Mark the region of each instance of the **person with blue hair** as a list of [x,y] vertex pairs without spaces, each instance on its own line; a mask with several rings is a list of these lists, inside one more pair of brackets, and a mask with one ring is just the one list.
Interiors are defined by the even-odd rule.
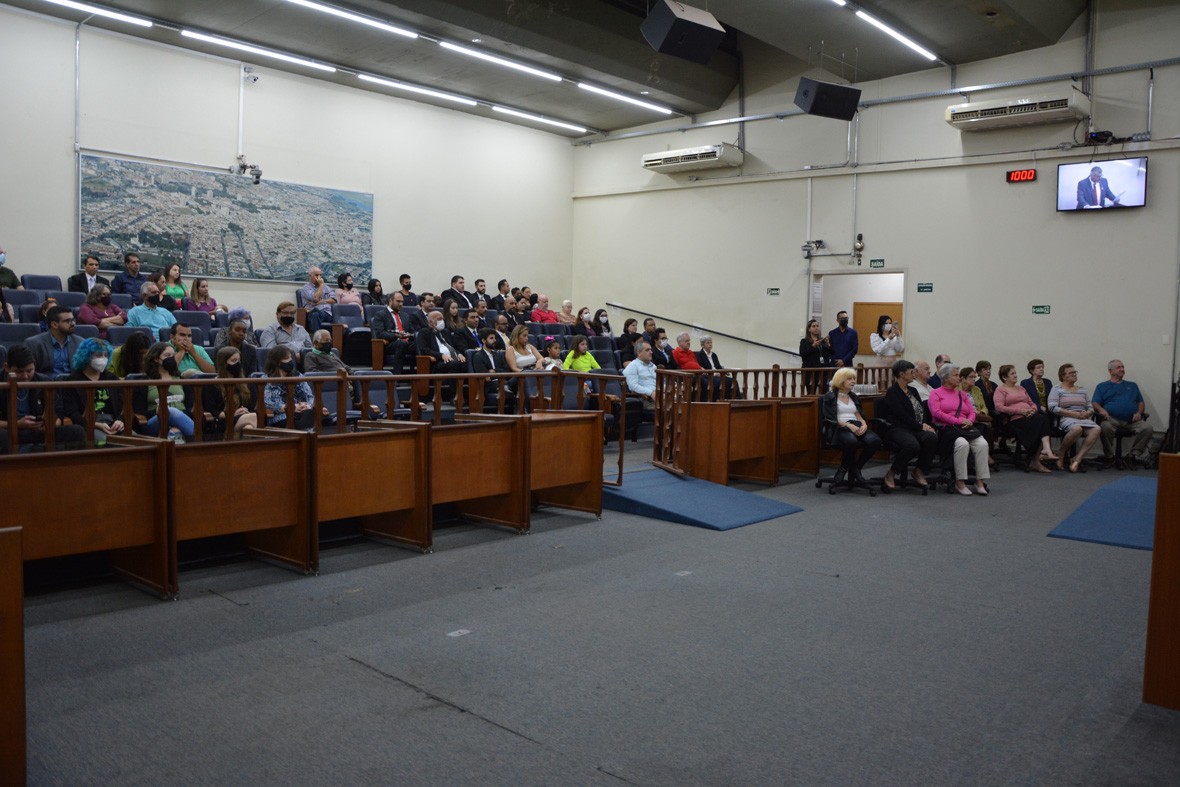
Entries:
[[[84,427],[88,403],[88,392],[93,390],[94,436],[97,445],[104,445],[108,436],[120,434],[125,430],[122,419],[122,393],[120,388],[79,388],[62,389],[60,396],[62,415],[76,425]],[[112,347],[104,340],[97,338],[84,339],[71,359],[71,371],[67,380],[82,382],[114,381],[118,379],[108,368]]]

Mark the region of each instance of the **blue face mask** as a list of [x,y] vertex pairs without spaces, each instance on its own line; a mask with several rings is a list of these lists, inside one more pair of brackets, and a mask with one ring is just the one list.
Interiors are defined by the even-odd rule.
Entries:
[[6,253],[4,252],[0,252],[0,265],[3,265],[6,260]]

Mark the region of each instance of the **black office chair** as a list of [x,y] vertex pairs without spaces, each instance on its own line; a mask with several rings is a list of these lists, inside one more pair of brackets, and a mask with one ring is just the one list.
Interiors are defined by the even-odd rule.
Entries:
[[[852,468],[847,468],[842,464],[829,476],[823,476],[821,471],[817,475],[815,485],[817,489],[827,485],[829,494],[834,495],[837,489],[866,489],[871,497],[875,497],[880,480],[858,479]],[[826,448],[839,450],[839,445],[836,439],[839,426],[833,422],[823,420],[822,409],[819,417],[820,423],[821,443]]]

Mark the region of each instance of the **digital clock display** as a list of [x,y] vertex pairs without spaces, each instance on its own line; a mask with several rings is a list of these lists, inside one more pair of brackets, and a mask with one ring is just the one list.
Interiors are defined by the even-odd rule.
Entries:
[[1008,183],[1018,183],[1031,182],[1036,180],[1037,172],[1036,168],[1030,168],[1026,169],[1020,169],[1008,171],[1006,181]]

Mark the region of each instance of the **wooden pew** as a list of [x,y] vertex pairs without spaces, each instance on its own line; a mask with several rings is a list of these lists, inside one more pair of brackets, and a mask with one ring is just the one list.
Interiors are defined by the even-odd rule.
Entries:
[[527,532],[530,526],[530,459],[528,449],[528,416],[496,415],[457,416],[455,424],[431,426],[429,456],[430,478],[430,500],[432,504],[453,503],[464,517],[509,526],[521,533]]
[[199,538],[243,532],[248,553],[280,563],[309,574],[318,572],[318,527],[311,517],[312,476],[310,470],[310,442],[315,436],[303,432],[269,428],[243,431],[242,439],[225,442],[177,444],[167,441],[168,471],[168,518],[174,536],[169,560],[175,576],[177,563],[176,542]]
[[602,510],[603,458],[603,413],[599,410],[585,411],[551,411],[530,415],[529,420],[530,491],[533,503],[592,513],[600,517]]
[[346,518],[359,518],[364,535],[415,547],[426,553],[432,550],[432,525],[428,478],[429,425],[424,423],[388,421],[363,421],[358,424],[358,432],[346,434],[323,434],[313,441],[312,465],[315,491],[313,521],[320,522]]
[[1159,459],[1155,524],[1147,629],[1143,691],[1143,701],[1180,711],[1180,455],[1161,453]]
[[23,568],[21,527],[0,529],[0,784],[24,784],[26,777],[26,715]]
[[749,480],[772,484],[777,483],[779,446],[779,401],[772,399],[753,401],[692,402],[688,403],[685,446],[685,469],[690,476],[726,485],[732,480]]
[[812,397],[779,399],[779,409],[778,428],[779,436],[778,473],[796,472],[815,475],[819,468],[819,451],[820,439],[818,419],[818,400]]
[[23,555],[25,560],[66,556],[109,550],[114,570],[123,578],[165,597],[175,593],[175,576],[169,560],[169,534],[167,514],[166,451],[170,442],[151,438],[111,437],[107,449],[40,453],[0,456],[0,496],[4,501],[3,523],[23,525]]

